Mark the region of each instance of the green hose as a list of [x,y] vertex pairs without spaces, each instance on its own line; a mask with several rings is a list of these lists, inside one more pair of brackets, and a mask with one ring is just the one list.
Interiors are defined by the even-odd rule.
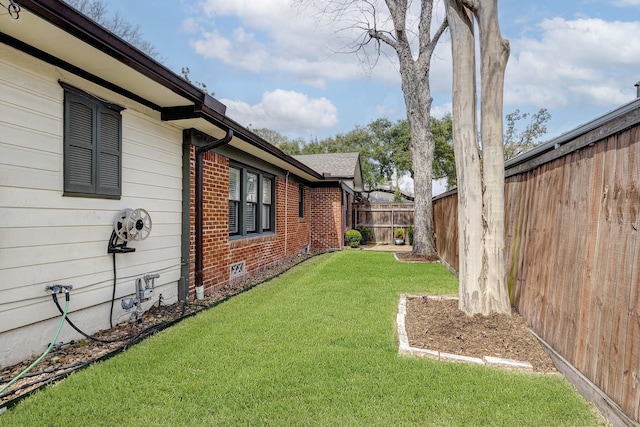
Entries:
[[68,296],[68,291],[66,301],[66,302],[62,318],[60,324],[54,337],[49,346],[43,354],[29,366],[24,370],[17,376],[12,380],[0,389],[0,394],[2,393],[23,376],[27,373],[45,357],[51,350],[55,344],[63,326],[66,318],[70,302]]

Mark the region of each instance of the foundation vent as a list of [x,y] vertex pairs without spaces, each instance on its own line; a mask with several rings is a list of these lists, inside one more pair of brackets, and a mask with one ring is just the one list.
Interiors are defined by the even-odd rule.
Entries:
[[241,261],[230,266],[230,278],[234,278],[239,277],[245,274],[245,261]]

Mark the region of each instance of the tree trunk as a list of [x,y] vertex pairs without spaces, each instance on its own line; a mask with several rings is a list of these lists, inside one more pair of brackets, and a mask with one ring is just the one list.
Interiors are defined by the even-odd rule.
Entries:
[[503,131],[503,98],[504,76],[509,53],[509,43],[501,38],[497,10],[497,0],[484,0],[478,3],[477,15],[480,33],[481,77],[481,134],[483,150],[483,179],[485,187],[483,192],[484,210],[484,245],[483,249],[485,294],[482,314],[495,313],[511,314],[511,308],[506,281],[504,246],[505,213]]
[[433,218],[432,191],[432,164],[435,144],[430,130],[428,126],[429,120],[423,117],[413,119],[410,123],[412,133],[410,147],[414,171],[414,223],[413,254],[420,255],[431,255],[436,253]]
[[459,273],[459,308],[469,314],[480,310],[482,299],[482,229],[482,191],[480,165],[477,142],[475,64],[473,22],[472,17],[459,0],[447,0],[447,15],[451,37],[453,64],[453,103],[452,112],[453,140],[456,168],[458,195]]
[[[461,0],[447,0],[447,15],[451,32],[453,63],[453,132],[458,184],[458,211],[460,260],[459,308],[469,315],[497,313],[510,314],[511,308],[505,278],[504,249],[504,168],[502,136],[502,109],[504,73],[508,56],[508,44],[501,38],[497,18],[497,0],[487,0],[472,2]],[[478,158],[477,143],[474,23],[474,12],[477,19],[480,32],[481,78],[481,131],[483,151],[482,166]]]
[[407,113],[407,119],[411,129],[410,150],[414,173],[414,223],[413,254],[420,255],[432,255],[436,253],[435,238],[433,229],[432,182],[432,172],[435,143],[433,136],[429,127],[432,98],[430,94],[428,65],[420,64],[413,59],[408,41],[404,43],[398,43],[396,50],[398,54],[402,87]]
[[402,78],[402,89],[407,109],[407,120],[411,129],[411,139],[409,146],[413,168],[414,213],[413,218],[413,255],[431,255],[436,253],[436,244],[433,232],[433,205],[432,198],[433,155],[435,148],[435,142],[429,126],[432,99],[429,93],[428,73],[422,76],[415,63],[408,54],[400,63],[400,74]]

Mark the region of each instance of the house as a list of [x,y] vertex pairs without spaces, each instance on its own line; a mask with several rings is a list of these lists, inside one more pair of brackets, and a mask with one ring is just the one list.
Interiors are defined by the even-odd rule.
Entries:
[[311,243],[312,247],[322,250],[340,249],[344,244],[344,233],[355,226],[354,202],[355,198],[363,189],[363,180],[359,153],[326,153],[324,154],[296,155],[294,158],[322,174],[326,180],[321,184],[315,185],[312,191],[313,200],[311,214],[314,219],[312,223]]
[[[56,0],[24,0],[19,15],[0,14],[0,262],[0,369],[43,351],[53,336],[61,317],[52,299],[51,285],[71,286],[69,318],[88,334],[137,317],[161,298],[164,303],[203,297],[207,292],[309,251],[341,248],[344,227],[342,215],[325,216],[327,196],[337,189],[352,196],[362,178],[358,168],[346,176],[325,174],[277,149],[226,115],[226,106],[65,4]],[[66,342],[81,336],[65,324],[58,340]]]

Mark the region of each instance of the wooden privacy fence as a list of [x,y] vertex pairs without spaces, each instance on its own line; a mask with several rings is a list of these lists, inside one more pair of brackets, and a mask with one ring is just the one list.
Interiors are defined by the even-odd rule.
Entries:
[[373,243],[384,244],[389,244],[393,242],[393,233],[396,228],[404,229],[405,241],[408,245],[408,241],[406,231],[409,226],[413,225],[414,211],[414,204],[409,202],[407,203],[360,203],[354,204],[355,214],[355,226],[365,226],[371,229]]
[[[604,392],[636,422],[640,421],[640,242],[638,236],[640,205],[640,99],[585,126],[584,131],[550,141],[548,150],[506,169],[506,277],[512,300],[531,328],[582,374]],[[457,194],[448,194],[434,200],[434,216],[439,254],[454,268],[458,267]]]

